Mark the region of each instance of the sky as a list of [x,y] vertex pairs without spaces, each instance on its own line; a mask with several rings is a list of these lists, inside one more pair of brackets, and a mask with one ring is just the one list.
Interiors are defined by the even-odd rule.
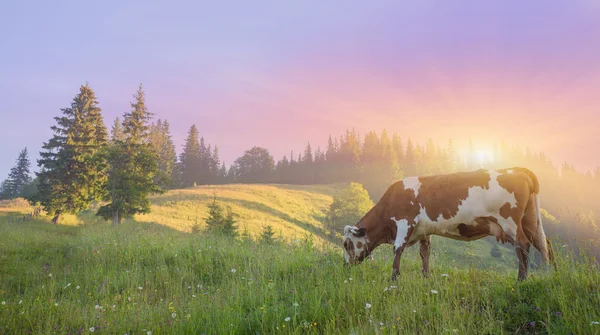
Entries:
[[299,153],[310,140],[313,147],[324,146],[330,133],[337,136],[352,126],[362,134],[369,130],[395,132],[424,144],[428,137],[443,145],[452,137],[460,150],[471,139],[478,150],[487,150],[497,140],[546,153],[557,166],[566,161],[585,171],[600,166],[600,5],[597,0],[401,1],[168,1],[26,1],[4,0],[0,4],[0,180],[5,178],[23,146],[28,148],[34,166],[43,142],[53,136],[50,127],[86,81],[95,90],[107,125],[127,111],[140,81],[147,92],[147,105],[156,118],[168,119],[178,153],[192,123],[208,143],[217,144],[227,165],[253,145],[268,147],[276,160],[293,150]]

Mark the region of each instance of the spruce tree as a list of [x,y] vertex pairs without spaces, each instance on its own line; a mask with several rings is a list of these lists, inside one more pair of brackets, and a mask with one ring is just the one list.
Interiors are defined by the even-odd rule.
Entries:
[[163,188],[169,188],[174,186],[177,160],[174,143],[173,143],[169,128],[169,124],[167,120],[161,121],[160,119],[155,123],[150,126],[149,140],[153,150],[157,156],[157,160],[159,172],[155,178],[154,182]]
[[0,184],[0,200],[5,200],[10,199],[10,192],[8,182],[8,180],[3,180]]
[[221,183],[227,183],[227,169],[225,163],[226,162],[223,162],[220,168],[219,173],[219,179]]
[[183,187],[189,187],[200,182],[198,173],[200,170],[200,146],[199,142],[198,131],[195,125],[191,125],[188,136],[184,145],[183,151],[180,156],[181,176]]
[[392,145],[396,155],[398,163],[399,168],[402,170],[404,169],[405,159],[405,150],[402,142],[401,139],[398,134],[394,133],[392,139]]
[[9,199],[15,198],[23,195],[23,191],[27,185],[31,184],[30,165],[30,161],[29,161],[27,148],[24,148],[19,154],[17,159],[16,164],[11,170],[7,179],[5,182],[2,193],[2,198]]
[[410,138],[409,138],[407,142],[407,145],[405,157],[405,162],[404,177],[418,176],[417,175],[417,166],[416,158],[415,149],[412,142]]
[[209,183],[212,184],[219,184],[222,182],[220,176],[220,165],[219,150],[217,146],[215,144],[215,146],[210,157],[209,164],[209,168],[210,174]]
[[63,213],[75,213],[88,207],[92,201],[100,199],[104,191],[103,187],[106,182],[106,168],[105,159],[101,153],[107,142],[107,133],[96,97],[92,89],[87,84],[80,87],[80,91],[74,98],[70,107],[61,109],[63,116],[55,117],[57,124],[51,127],[54,133],[53,137],[42,146],[45,151],[40,153],[41,159],[37,160],[41,170],[37,173],[38,181],[38,193],[29,200],[35,202],[39,201],[46,212],[53,217],[52,221],[57,225]]
[[117,225],[121,223],[122,218],[129,218],[138,213],[150,213],[149,195],[153,193],[162,193],[162,189],[153,182],[158,170],[157,156],[149,142],[149,126],[150,114],[145,105],[145,96],[141,83],[138,90],[134,96],[135,102],[131,103],[131,112],[125,113],[123,123],[125,141],[115,141],[107,150],[108,163],[110,161],[106,196],[104,200],[109,202],[98,210],[97,215],[102,217],[106,220],[112,219],[112,224]]
[[310,142],[306,146],[302,160],[302,175],[300,176],[302,184],[314,184],[314,161],[313,154]]
[[210,173],[210,162],[211,156],[210,147],[206,147],[205,141],[203,137],[200,138],[199,159],[199,169],[197,170],[198,180],[198,185],[203,185],[207,184],[208,177]]
[[111,130],[111,141],[124,141],[125,137],[124,138],[123,128],[122,124],[119,118],[120,117],[116,117],[112,127]]

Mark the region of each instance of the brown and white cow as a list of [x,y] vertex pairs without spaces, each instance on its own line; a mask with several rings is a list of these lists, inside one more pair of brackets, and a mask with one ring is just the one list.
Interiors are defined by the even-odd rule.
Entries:
[[515,245],[519,263],[518,281],[527,278],[529,252],[531,243],[540,252],[545,262],[554,261],[551,246],[545,235],[541,220],[539,201],[539,184],[536,175],[526,168],[515,167],[510,169],[494,170],[482,169],[470,172],[461,172],[449,174],[406,178],[391,185],[376,205],[354,226],[344,226],[344,256],[346,265],[360,263],[379,245],[386,243],[394,246],[395,258],[393,263],[392,280],[396,280],[399,270],[400,259],[404,249],[419,242],[423,274],[427,277],[429,270],[430,235],[437,235],[463,241],[472,241],[488,236],[495,236],[497,240]]

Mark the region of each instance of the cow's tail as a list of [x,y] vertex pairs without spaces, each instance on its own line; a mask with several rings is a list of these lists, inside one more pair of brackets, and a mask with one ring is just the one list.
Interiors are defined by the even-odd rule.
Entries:
[[535,240],[534,246],[539,250],[543,257],[544,261],[549,262],[556,270],[556,264],[554,255],[551,243],[546,236],[542,223],[542,216],[540,204],[540,198],[539,194],[532,193],[532,197],[535,202],[535,208],[537,219],[537,235],[534,237],[536,241]]

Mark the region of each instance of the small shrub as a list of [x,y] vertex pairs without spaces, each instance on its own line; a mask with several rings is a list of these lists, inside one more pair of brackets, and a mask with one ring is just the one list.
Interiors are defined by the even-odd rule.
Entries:
[[244,225],[244,227],[240,235],[240,237],[242,240],[243,241],[251,241],[252,239],[248,228],[247,225]]
[[269,224],[265,226],[264,226],[260,236],[260,242],[266,244],[272,244],[276,241],[274,237],[275,233],[272,226]]
[[492,257],[497,258],[502,258],[502,254],[497,244],[493,244],[493,245],[490,252]]
[[237,228],[235,225],[236,222],[234,218],[236,216],[228,205],[227,210],[227,214],[221,205],[217,201],[216,195],[215,197],[214,195],[212,203],[208,205],[209,211],[208,217],[206,218],[206,222],[209,231],[221,233],[225,235],[234,237],[237,236]]
[[329,229],[341,231],[345,225],[355,225],[374,205],[370,198],[368,193],[361,184],[352,182],[348,187],[344,189],[340,195],[334,196],[333,201],[330,207],[327,219]]

